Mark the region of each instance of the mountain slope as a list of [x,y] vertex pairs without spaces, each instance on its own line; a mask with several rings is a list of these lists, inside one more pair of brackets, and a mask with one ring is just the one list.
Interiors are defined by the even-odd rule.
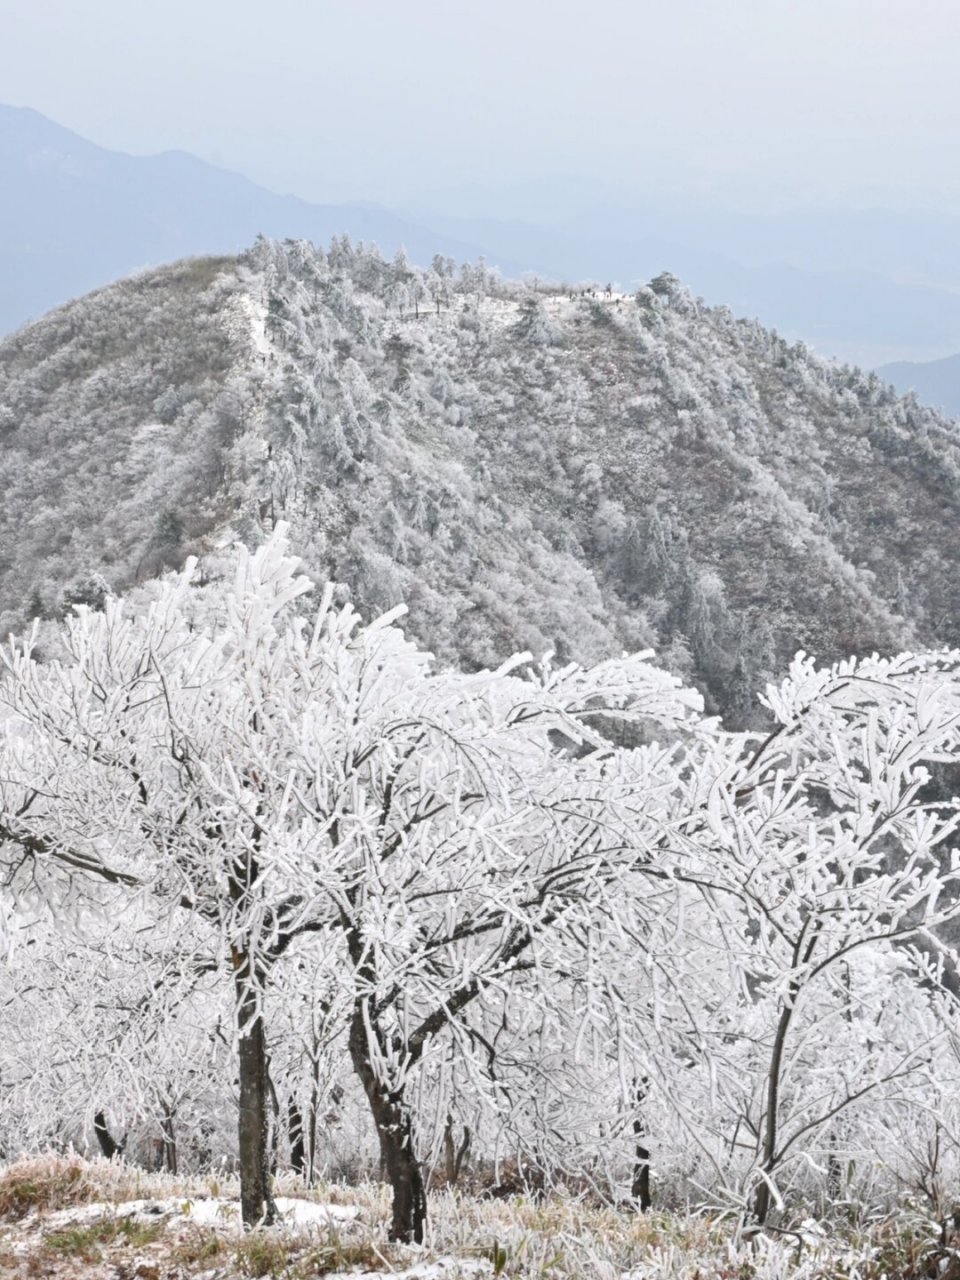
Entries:
[[520,647],[589,659],[650,644],[697,680],[733,723],[755,715],[749,692],[801,646],[826,660],[851,652],[960,640],[960,428],[892,392],[877,377],[824,363],[755,325],[698,303],[670,277],[659,278],[633,298],[570,297],[497,284],[476,270],[422,274],[337,242],[327,255],[303,243],[261,243],[240,259],[179,264],[73,303],[0,345],[0,475],[4,488],[0,593],[4,628],[101,592],[99,573],[117,590],[180,558],[228,522],[248,541],[285,518],[310,571],[343,582],[367,613],[407,600],[410,630],[446,661],[489,665]]

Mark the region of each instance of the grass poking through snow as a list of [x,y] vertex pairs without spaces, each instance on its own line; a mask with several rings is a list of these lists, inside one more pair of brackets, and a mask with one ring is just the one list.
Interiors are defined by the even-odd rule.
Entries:
[[703,1215],[637,1214],[589,1205],[572,1198],[486,1200],[445,1190],[431,1197],[427,1244],[422,1249],[388,1244],[389,1192],[378,1184],[303,1189],[293,1178],[280,1178],[277,1195],[290,1197],[287,1222],[245,1233],[239,1227],[235,1201],[238,1189],[233,1179],[173,1178],[147,1174],[122,1165],[48,1157],[21,1161],[0,1172],[0,1274],[14,1278],[47,1277],[51,1280],[101,1280],[105,1276],[142,1280],[224,1280],[267,1277],[289,1280],[387,1275],[415,1280],[503,1277],[507,1280],[928,1280],[960,1280],[960,1241],[939,1242],[937,1226],[915,1213],[878,1221],[868,1229],[801,1223],[793,1231],[750,1235],[728,1220]]

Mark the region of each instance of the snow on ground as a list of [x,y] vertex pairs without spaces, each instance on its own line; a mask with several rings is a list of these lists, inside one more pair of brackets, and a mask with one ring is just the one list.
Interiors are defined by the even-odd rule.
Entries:
[[[563,319],[576,314],[583,302],[590,301],[609,307],[620,307],[633,296],[613,291],[608,294],[605,289],[596,289],[591,293],[576,289],[571,294],[563,293],[538,292],[537,296],[547,315],[557,319]],[[524,299],[520,297],[503,298],[491,296],[482,299],[478,304],[475,299],[444,312],[443,323],[455,322],[464,311],[473,311],[498,330],[507,328],[519,319]],[[425,309],[421,314],[421,319],[430,319],[433,315]],[[413,315],[406,315],[405,322],[415,323]]]
[[231,339],[249,352],[250,362],[262,367],[276,360],[278,353],[271,343],[266,332],[267,307],[256,294],[249,292],[249,283],[241,282],[241,287],[231,296],[221,312],[221,324]]
[[[313,1226],[323,1227],[351,1222],[358,1216],[359,1210],[354,1206],[318,1203],[303,1199],[278,1197],[275,1201],[282,1225],[303,1229]],[[202,1225],[235,1226],[239,1229],[241,1225],[239,1204],[233,1200],[211,1197],[178,1203],[180,1212],[192,1222]]]
[[[99,1202],[80,1205],[39,1216],[35,1213],[27,1217],[22,1224],[25,1229],[42,1228],[45,1234],[70,1227],[87,1225],[105,1218],[131,1218],[138,1222],[154,1222],[167,1219],[167,1225],[188,1223],[241,1231],[240,1205],[235,1199],[212,1197],[186,1198],[144,1199],[125,1201],[118,1204]],[[320,1203],[300,1198],[280,1197],[275,1201],[281,1220],[278,1224],[300,1230],[346,1224],[355,1220],[360,1212],[356,1206]]]
[[[53,1211],[34,1212],[12,1223],[0,1224],[0,1274],[26,1277],[41,1273],[55,1280],[101,1280],[118,1275],[156,1277],[169,1275],[168,1264],[191,1226],[203,1228],[234,1241],[241,1250],[250,1238],[242,1229],[238,1201],[221,1196],[199,1196],[193,1199],[174,1196],[118,1202],[100,1201]],[[275,1202],[281,1218],[271,1231],[291,1240],[291,1262],[311,1239],[325,1241],[327,1229],[359,1224],[360,1209],[355,1205],[311,1201],[300,1197],[278,1197]],[[394,1280],[476,1280],[494,1273],[493,1263],[482,1257],[459,1258],[446,1254],[436,1258],[411,1261],[408,1254],[421,1251],[413,1246],[407,1251],[406,1266],[384,1257],[382,1269],[323,1272],[328,1280],[371,1280],[388,1275]],[[79,1232],[113,1221],[126,1221],[139,1226],[158,1225],[162,1236],[130,1253],[123,1253],[123,1236],[119,1237],[121,1252],[105,1257],[96,1249],[91,1256],[78,1244],[78,1252],[51,1256],[48,1243],[72,1231]],[[193,1280],[230,1280],[240,1273],[237,1262],[214,1252],[215,1266],[188,1272]],[[37,1272],[40,1257],[44,1269]],[[101,1246],[109,1253],[109,1243]]]
[[479,1276],[488,1276],[494,1273],[493,1263],[484,1259],[459,1259],[452,1257],[442,1257],[433,1261],[418,1263],[405,1270],[392,1269],[388,1272],[348,1271],[327,1273],[323,1280],[384,1280],[385,1273],[392,1280],[465,1280]]
[[267,309],[265,305],[253,297],[249,292],[242,290],[238,295],[238,301],[242,311],[247,320],[255,351],[264,358],[270,357],[273,353],[273,348],[266,334],[266,323]]

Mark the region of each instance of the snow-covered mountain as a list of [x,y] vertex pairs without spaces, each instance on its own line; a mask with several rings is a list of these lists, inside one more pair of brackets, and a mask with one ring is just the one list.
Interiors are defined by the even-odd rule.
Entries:
[[867,364],[939,356],[960,346],[960,259],[957,248],[960,219],[949,214],[819,208],[769,215],[727,209],[723,203],[660,193],[654,175],[638,175],[642,190],[571,179],[534,179],[518,187],[427,192],[404,212],[368,203],[316,204],[272,193],[239,176],[183,152],[135,157],[101,148],[28,108],[0,108],[0,334],[73,297],[140,269],[189,255],[238,252],[259,234],[302,237],[321,243],[347,231],[355,241],[374,242],[389,256],[402,244],[412,261],[425,265],[438,250],[463,262],[484,254],[508,276],[532,272],[548,280],[618,280],[627,288],[666,269],[680,275],[695,293],[813,344],[818,351]]
[[633,296],[567,294],[508,285],[439,257],[427,273],[335,240],[327,253],[302,242],[261,242],[241,257],[185,261],[99,291],[52,313],[0,344],[0,600],[3,630],[142,580],[232,532],[250,541],[284,518],[311,573],[342,582],[367,614],[407,601],[409,629],[445,661],[486,666],[521,648],[590,660],[628,648],[655,646],[673,667],[690,673],[734,722],[753,714],[750,692],[800,647],[822,658],[960,639],[960,429],[871,375],[826,363],[758,326],[696,301],[673,277],[659,277]]
[[[443,232],[481,245],[491,262],[509,258],[546,279],[620,281],[630,288],[665,269],[680,276],[695,294],[761,321],[793,339],[804,339],[822,354],[872,366],[887,360],[935,356],[960,344],[960,297],[955,284],[957,270],[945,246],[956,246],[960,219],[880,216],[874,211],[826,210],[778,218],[728,212],[692,201],[659,204],[654,200],[600,200],[580,211],[571,211],[570,202],[558,197],[553,213],[538,208],[535,218],[448,216],[424,206],[415,215]],[[934,269],[924,263],[931,256],[938,258]]]

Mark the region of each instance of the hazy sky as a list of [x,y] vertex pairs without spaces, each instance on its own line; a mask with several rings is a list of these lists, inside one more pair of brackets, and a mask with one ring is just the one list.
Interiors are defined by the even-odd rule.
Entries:
[[470,182],[493,184],[554,173],[579,174],[641,187],[649,174],[694,188],[713,175],[742,175],[761,193],[852,201],[894,191],[904,204],[960,203],[960,0],[392,0],[55,0],[0,0],[0,101],[35,108],[100,144],[136,153],[180,148],[242,171],[269,186],[315,199],[363,196],[397,203],[423,190]]

